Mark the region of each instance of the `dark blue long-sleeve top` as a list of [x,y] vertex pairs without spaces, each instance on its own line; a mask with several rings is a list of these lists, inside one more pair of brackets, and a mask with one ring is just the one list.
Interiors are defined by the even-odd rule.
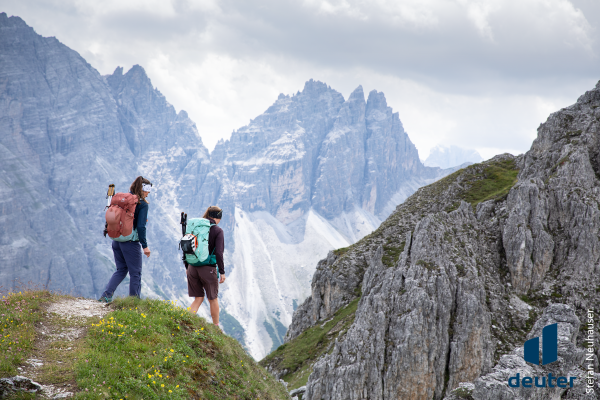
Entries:
[[139,240],[143,248],[148,248],[146,237],[146,226],[148,214],[149,204],[144,200],[140,200],[140,202],[136,207],[135,211],[134,216],[133,226],[137,229]]

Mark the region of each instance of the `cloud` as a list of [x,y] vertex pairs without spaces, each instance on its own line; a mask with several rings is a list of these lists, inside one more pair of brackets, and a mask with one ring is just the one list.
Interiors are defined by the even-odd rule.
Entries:
[[408,133],[424,155],[438,142],[478,148],[483,156],[502,151],[523,152],[529,147],[537,127],[551,111],[569,104],[600,78],[598,27],[600,23],[600,2],[589,0],[392,0],[218,0],[147,0],[88,2],[77,0],[4,0],[4,10],[9,14],[19,15],[41,35],[53,36],[77,51],[103,74],[112,73],[116,66],[143,65],[156,86],[178,110],[185,109],[197,124],[207,146],[211,149],[219,138],[228,138],[231,133],[268,108],[280,93],[295,93],[310,78],[323,80],[346,96],[358,85],[384,92],[390,105],[398,111]]

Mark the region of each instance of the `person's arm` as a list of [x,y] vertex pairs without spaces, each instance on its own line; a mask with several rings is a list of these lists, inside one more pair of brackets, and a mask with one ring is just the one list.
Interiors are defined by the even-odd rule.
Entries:
[[225,275],[224,264],[223,260],[224,244],[224,235],[222,229],[217,235],[215,239],[215,253],[217,264],[219,270],[219,274],[221,275]]
[[[148,205],[144,201],[145,206],[140,208],[137,221],[137,227],[138,237],[143,249],[145,249],[149,246],[147,245],[146,232],[146,225],[148,213]],[[140,202],[140,207],[142,204]]]

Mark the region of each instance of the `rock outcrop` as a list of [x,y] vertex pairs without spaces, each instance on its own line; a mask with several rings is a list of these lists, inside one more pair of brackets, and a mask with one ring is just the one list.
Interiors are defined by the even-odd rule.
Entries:
[[[599,398],[600,388],[595,381],[596,395],[586,394],[586,372],[597,377],[599,352],[600,258],[600,83],[574,104],[551,115],[540,128],[530,151],[520,157],[501,155],[483,163],[472,165],[418,191],[397,208],[377,230],[350,247],[332,252],[318,266],[312,281],[312,295],[298,308],[286,336],[286,349],[302,344],[304,332],[322,327],[353,300],[359,299],[353,322],[347,331],[335,334],[335,342],[316,357],[291,367],[283,348],[264,361],[271,371],[287,379],[311,366],[306,391],[306,399],[460,399]],[[522,357],[525,340],[541,335],[542,327],[558,323],[558,362],[542,366],[527,364]],[[574,388],[510,388],[507,383],[509,375],[541,376],[550,373],[577,377]],[[285,374],[278,368],[282,360],[287,364]],[[588,326],[590,309],[595,322]]]

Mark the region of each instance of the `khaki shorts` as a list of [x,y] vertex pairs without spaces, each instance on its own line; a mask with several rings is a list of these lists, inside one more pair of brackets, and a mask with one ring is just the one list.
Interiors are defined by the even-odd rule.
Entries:
[[205,291],[209,300],[213,300],[217,298],[218,294],[218,287],[217,270],[215,266],[206,266],[196,267],[189,265],[187,271],[188,291],[189,297],[205,297]]

